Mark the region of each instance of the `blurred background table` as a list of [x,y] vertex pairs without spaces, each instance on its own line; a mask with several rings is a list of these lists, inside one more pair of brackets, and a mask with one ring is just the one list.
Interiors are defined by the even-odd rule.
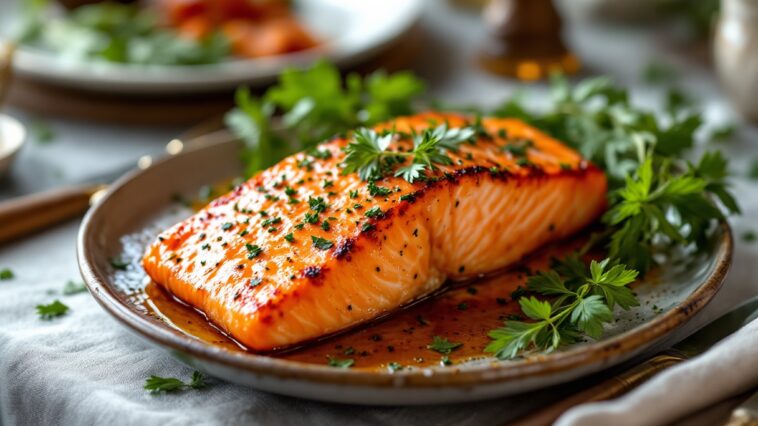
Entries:
[[[66,119],[11,107],[8,112],[22,120],[30,129],[31,137],[11,174],[0,182],[0,199],[77,182],[133,164],[144,154],[160,154],[166,142],[188,127],[182,124],[150,125],[94,123],[84,119]],[[664,44],[655,32],[586,19],[573,11],[570,0],[561,3],[568,19],[567,40],[584,63],[583,75],[606,74],[631,88],[636,101],[653,106],[661,104],[660,92],[641,83],[642,69],[651,62],[664,61],[684,71],[681,85],[702,103],[706,120],[711,127],[739,119],[722,94],[710,68],[698,56]],[[429,83],[431,96],[451,103],[493,106],[522,89],[538,95],[528,97],[534,103],[547,96],[546,84],[525,85],[486,73],[475,62],[484,34],[479,13],[459,9],[448,2],[429,0],[418,28],[421,48],[408,65]],[[269,422],[296,423],[306,417],[314,424],[333,424],[337,421],[356,423],[384,423],[473,424],[501,422],[534,403],[521,398],[440,408],[405,408],[389,409],[335,406],[268,395],[230,385],[216,384],[201,397],[216,406],[203,412],[196,407],[186,406],[186,415],[202,423],[218,414],[242,423]],[[77,279],[74,243],[78,219],[36,236],[0,248],[0,266],[12,265],[20,281],[28,286],[29,300],[18,300],[18,315],[33,311],[33,296],[61,286],[68,279]],[[43,387],[66,387],[67,379],[51,377],[48,383],[34,382],[13,387],[0,410],[11,419],[26,416],[35,421],[56,418],[63,423],[101,423],[118,420],[119,410],[112,402],[103,406],[114,412],[96,417],[88,404],[101,402],[97,395],[80,395],[73,389],[65,395],[53,395]],[[159,365],[166,374],[186,371],[158,349],[150,349],[117,324],[88,297],[78,297],[69,303],[73,310],[85,313],[85,320],[94,323],[70,332],[83,340],[79,345],[98,345],[85,337],[97,327],[108,327],[107,336],[114,341],[102,343],[110,354],[131,347],[132,355],[157,360],[137,369],[154,372]],[[745,213],[733,220],[736,235],[758,228],[758,191],[745,175],[751,161],[758,156],[758,128],[741,123],[735,140],[721,146],[732,159],[737,193]],[[734,267],[719,297],[697,320],[698,324],[709,320],[758,291],[758,248],[738,238]],[[130,377],[119,371],[104,376],[102,367],[89,378],[109,385],[112,398],[127,404],[119,409],[128,411],[128,399],[142,394],[144,376]],[[51,363],[76,358],[75,347],[50,349]],[[146,403],[157,410],[164,404],[173,404],[183,398],[157,397]],[[10,380],[8,368],[12,360],[0,358],[0,384]],[[131,420],[158,421],[160,413],[129,413]],[[83,370],[106,358],[81,361]],[[24,379],[25,372],[12,370],[14,380]],[[72,404],[72,397],[82,398],[87,404]],[[1,347],[0,354],[5,350],[18,352],[20,348]],[[19,323],[19,333],[32,326]],[[150,396],[137,396],[142,404]],[[44,338],[44,330],[33,338]]]

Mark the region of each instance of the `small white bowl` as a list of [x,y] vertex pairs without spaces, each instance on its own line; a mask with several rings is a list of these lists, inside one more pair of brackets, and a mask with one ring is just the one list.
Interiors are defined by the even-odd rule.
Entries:
[[9,171],[13,161],[26,140],[26,131],[23,125],[16,119],[7,115],[0,114],[0,178]]

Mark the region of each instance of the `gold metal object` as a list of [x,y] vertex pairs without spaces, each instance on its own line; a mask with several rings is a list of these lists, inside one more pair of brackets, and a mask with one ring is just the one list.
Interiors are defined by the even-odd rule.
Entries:
[[758,426],[758,417],[756,417],[756,413],[743,408],[739,408],[733,412],[730,418],[724,426]]
[[17,49],[17,44],[13,41],[6,41],[2,46],[2,54],[0,57],[0,107],[2,106],[9,89],[12,76],[12,68],[13,58]]
[[553,73],[574,74],[580,69],[580,61],[567,47],[562,38],[562,20],[551,0],[491,0],[484,12],[484,19],[489,35],[480,56],[480,63],[487,70],[493,73],[529,81],[544,79]]
[[[76,186],[64,187],[0,202],[0,244],[20,238],[73,218],[85,213],[90,206],[98,202],[107,191],[109,186],[105,184],[91,184]],[[188,130],[183,136],[184,140],[178,138],[172,140],[166,145],[165,150],[169,156],[177,155],[195,146],[199,146],[237,139],[224,128],[220,119],[212,119]],[[139,158],[136,167],[142,170],[151,167],[154,163],[154,157],[146,155]]]

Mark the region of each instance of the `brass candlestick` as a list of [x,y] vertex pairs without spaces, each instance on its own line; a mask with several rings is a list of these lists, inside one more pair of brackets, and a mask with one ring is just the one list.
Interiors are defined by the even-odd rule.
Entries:
[[566,46],[562,39],[562,20],[551,0],[491,0],[484,12],[484,19],[489,35],[480,57],[480,63],[487,70],[493,73],[529,81],[542,79],[555,72],[566,74],[576,73],[580,67],[580,61]]

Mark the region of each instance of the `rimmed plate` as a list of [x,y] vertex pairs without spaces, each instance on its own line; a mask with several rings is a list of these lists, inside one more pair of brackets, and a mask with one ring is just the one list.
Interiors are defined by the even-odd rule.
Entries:
[[[21,46],[14,56],[14,70],[20,74],[44,81],[86,90],[103,92],[160,94],[190,92],[203,92],[233,88],[241,84],[257,85],[272,82],[284,68],[307,65],[321,56],[340,66],[353,65],[381,51],[408,30],[416,21],[420,13],[422,4],[420,0],[371,0],[351,1],[329,0],[301,0],[296,3],[296,15],[324,44],[312,50],[257,59],[226,61],[218,64],[189,66],[144,66],[68,60],[50,51]],[[19,2],[0,2],[0,38],[11,38],[20,21]]]
[[[121,254],[130,235],[155,232],[155,223],[172,211],[172,196],[178,193],[195,193],[201,186],[235,177],[241,172],[238,143],[230,140],[212,140],[200,138],[182,153],[158,162],[147,169],[131,173],[119,180],[85,217],[78,237],[78,255],[81,272],[92,294],[103,307],[129,329],[150,342],[167,350],[182,362],[219,378],[272,392],[324,401],[381,405],[402,405],[462,402],[525,392],[568,381],[623,362],[661,342],[682,326],[706,305],[718,291],[730,265],[732,250],[732,237],[728,225],[724,224],[715,232],[709,249],[691,262],[673,263],[635,288],[643,306],[623,314],[600,341],[581,343],[560,352],[513,361],[490,360],[459,364],[449,367],[431,367],[398,372],[352,369],[338,369],[231,350],[219,345],[210,344],[184,333],[136,305],[130,295],[136,285],[120,283],[109,263],[110,258]],[[135,262],[130,269],[138,284],[143,273]]]

